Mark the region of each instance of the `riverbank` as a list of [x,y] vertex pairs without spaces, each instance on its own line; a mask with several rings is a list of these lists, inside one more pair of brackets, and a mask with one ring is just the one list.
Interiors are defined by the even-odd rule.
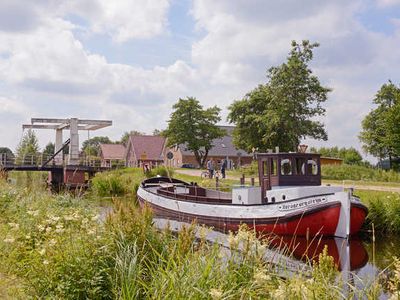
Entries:
[[[113,211],[105,220],[101,219],[101,204],[105,201],[92,191],[81,197],[75,197],[69,194],[51,195],[36,185],[29,187],[16,187],[1,181],[0,186],[0,248],[2,255],[0,259],[0,285],[2,298],[17,299],[33,298],[94,299],[152,299],[156,298],[171,299],[228,299],[251,298],[256,299],[321,298],[340,299],[346,283],[336,279],[338,274],[331,258],[323,254],[311,273],[306,273],[302,269],[285,280],[277,274],[273,266],[261,258],[268,247],[268,241],[257,240],[251,232],[243,231],[231,236],[230,241],[233,250],[241,243],[247,251],[235,251],[233,256],[223,257],[220,246],[195,237],[193,228],[185,228],[176,235],[169,230],[159,230],[154,227],[151,212],[140,210],[135,206],[133,196],[129,196],[128,200],[108,202]],[[390,290],[380,283],[379,276],[373,283],[349,291],[348,297],[375,297],[384,289],[391,293],[398,293],[397,287]],[[138,184],[137,180],[142,176],[138,170],[119,172],[119,176],[135,175],[130,184]],[[100,174],[107,177],[111,174]]]

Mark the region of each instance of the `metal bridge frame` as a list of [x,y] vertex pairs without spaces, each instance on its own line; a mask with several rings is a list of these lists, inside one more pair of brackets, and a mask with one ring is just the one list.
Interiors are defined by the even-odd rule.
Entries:
[[22,129],[52,129],[56,131],[55,152],[58,155],[55,155],[54,160],[56,165],[63,165],[63,154],[60,150],[63,146],[63,130],[70,130],[70,145],[67,165],[71,165],[74,166],[79,165],[79,136],[78,131],[81,130],[93,131],[99,129],[110,126],[112,125],[112,121],[106,120],[92,120],[73,118],[65,119],[43,118],[31,118],[31,124],[26,124],[22,125]]

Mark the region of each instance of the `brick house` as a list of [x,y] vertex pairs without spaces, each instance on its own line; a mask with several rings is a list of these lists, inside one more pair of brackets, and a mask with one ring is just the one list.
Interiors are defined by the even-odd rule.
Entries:
[[100,144],[100,151],[99,155],[101,160],[101,166],[104,167],[109,167],[124,166],[125,164],[125,154],[126,150],[124,145],[120,144]]
[[[232,136],[233,126],[218,126],[227,132],[225,136],[219,139],[215,139],[213,142],[213,146],[210,150],[208,154],[208,159],[212,159],[219,164],[223,159],[227,159],[227,168],[230,169],[239,166],[249,164],[253,161],[253,155],[241,149],[237,149],[233,144],[232,140]],[[199,167],[199,165],[193,153],[194,152],[189,151],[185,145],[186,144],[182,144],[174,147],[168,148],[166,152],[170,152],[173,153],[173,158],[169,161],[165,156],[165,161],[166,165],[174,167],[180,167],[184,164],[190,164],[196,167]]]
[[133,167],[142,167],[145,163],[151,168],[160,165],[164,163],[166,139],[162,136],[142,135],[130,135],[126,148],[125,156],[126,166]]

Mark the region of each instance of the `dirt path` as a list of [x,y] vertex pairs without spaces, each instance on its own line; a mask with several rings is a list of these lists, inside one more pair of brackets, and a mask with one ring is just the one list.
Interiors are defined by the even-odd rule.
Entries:
[[[369,190],[378,191],[395,192],[400,193],[400,187],[378,186],[380,185],[359,185],[358,186],[356,182],[354,184],[348,183],[341,184],[335,183],[328,183],[332,186],[342,186],[345,188],[353,188],[356,190]],[[204,170],[194,169],[189,169],[181,170],[183,169],[178,169],[174,171],[181,174],[183,174],[192,176],[196,176],[200,177],[201,173]],[[228,179],[236,180],[240,181],[240,177],[227,174],[226,177]],[[323,184],[327,184],[325,183],[323,182]]]

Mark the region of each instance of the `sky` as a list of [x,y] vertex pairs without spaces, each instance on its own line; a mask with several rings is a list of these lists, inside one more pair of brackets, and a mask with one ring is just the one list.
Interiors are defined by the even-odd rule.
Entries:
[[[373,107],[372,101],[379,88],[390,79],[396,84],[400,84],[400,0],[331,1],[309,0],[217,0],[65,0],[0,0],[0,145],[15,149],[22,137],[22,124],[29,123],[32,117],[104,119],[113,121],[113,126],[90,133],[90,137],[106,135],[117,141],[125,131],[135,130],[151,134],[153,130],[166,128],[173,104],[180,98],[194,96],[206,107],[217,105],[222,109],[222,124],[226,124],[227,108],[234,100],[241,99],[260,83],[265,83],[267,69],[285,62],[290,49],[291,41],[307,39],[321,44],[315,50],[311,68],[322,84],[333,89],[325,105],[327,115],[321,119],[328,133],[328,141],[305,140],[310,146],[333,146],[362,148],[358,138],[362,120]],[[41,147],[55,139],[55,133],[49,130],[36,130]],[[87,132],[81,132],[81,140],[88,138]]]

